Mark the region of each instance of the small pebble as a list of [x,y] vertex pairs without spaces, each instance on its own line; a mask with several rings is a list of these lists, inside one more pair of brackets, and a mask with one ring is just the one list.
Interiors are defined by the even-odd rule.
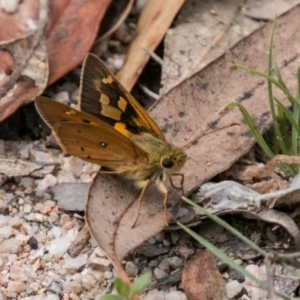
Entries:
[[87,258],[88,258],[86,254],[81,254],[74,258],[73,258],[69,256],[66,259],[65,257],[65,262],[64,266],[68,271],[69,273],[73,274],[75,273],[87,263]]
[[33,187],[35,186],[35,183],[33,178],[29,177],[25,177],[21,178],[20,186],[23,186],[24,188]]
[[58,175],[57,179],[58,183],[73,183],[77,182],[75,177],[73,173],[69,172],[64,172],[66,173],[60,174]]
[[55,207],[56,206],[56,202],[52,200],[46,200],[44,203],[45,206]]
[[0,174],[0,186],[4,186],[2,185],[7,181],[8,177],[8,176],[4,174]]
[[28,195],[28,194],[32,194],[33,190],[33,188],[31,187],[27,187],[24,191],[24,193]]
[[10,238],[3,240],[0,244],[0,253],[9,253],[14,254],[19,253],[21,249],[22,241],[20,241],[15,238]]
[[25,202],[23,198],[19,198],[18,200],[18,204],[21,205],[23,205]]
[[160,232],[154,236],[155,240],[158,242],[162,242],[164,240],[165,236],[165,232],[163,231]]
[[8,285],[6,290],[9,292],[19,294],[25,291],[26,290],[26,286],[24,282],[20,281],[10,281],[9,280]]
[[164,277],[168,276],[168,274],[159,268],[155,268],[153,272],[154,275],[157,280],[164,278]]
[[64,255],[71,244],[71,240],[68,236],[56,239],[55,239],[50,242],[48,246],[49,255],[55,257],[61,257]]
[[1,0],[0,3],[2,9],[6,12],[10,14],[12,14],[16,12],[18,8],[19,2],[19,0]]
[[153,244],[157,243],[156,242],[156,239],[153,237],[149,239],[148,242],[148,243]]
[[135,277],[138,273],[138,268],[133,262],[129,261],[130,262],[126,262],[125,271],[129,277]]
[[16,195],[23,198],[25,197],[25,193],[23,191],[17,190],[15,191],[15,195]]
[[38,196],[42,196],[48,187],[53,186],[57,184],[57,178],[51,174],[47,174],[39,183],[36,189],[36,195]]
[[45,290],[60,297],[60,299],[63,295],[63,285],[61,281],[62,280],[55,279],[51,279],[47,286]]
[[111,279],[115,276],[113,276],[113,272],[109,271],[105,271],[104,274],[104,278],[107,279]]
[[15,254],[12,254],[8,256],[8,261],[11,263],[15,262],[18,258],[19,257]]
[[228,282],[225,287],[226,289],[227,297],[230,299],[234,299],[236,295],[238,295],[241,291],[243,289],[243,285],[237,281],[235,280]]
[[29,147],[26,145],[27,146],[23,147],[19,150],[19,154],[21,159],[28,160],[29,158]]
[[72,157],[68,157],[64,158],[64,162],[62,168],[64,170],[71,173],[77,177],[80,177],[81,173],[82,173],[83,161],[77,157],[71,156]]
[[89,274],[85,274],[82,278],[82,284],[85,289],[90,289],[96,285],[97,283],[96,279],[91,275]]
[[144,298],[144,300],[165,300],[165,293],[162,291],[161,291],[154,289],[155,290],[150,290]]
[[30,204],[26,203],[24,205],[23,212],[26,213],[31,213],[32,211],[32,206]]
[[10,276],[12,280],[17,281],[25,281],[29,280],[29,278],[27,274],[23,269],[23,268],[17,265],[12,265],[10,268]]
[[78,88],[76,89],[75,89],[71,95],[71,99],[76,103],[78,103],[80,98],[79,93],[79,88]]
[[177,245],[176,244],[178,241],[180,237],[178,233],[176,231],[172,231],[170,235],[171,237],[171,241],[173,245]]
[[33,209],[33,211],[38,212],[42,212],[44,209],[44,204],[43,204],[39,202],[37,203],[36,203]]
[[108,259],[100,257],[98,257],[92,254],[90,258],[89,267],[94,270],[106,271],[110,270],[111,266],[111,264]]
[[178,255],[184,258],[184,260],[187,260],[190,256],[194,254],[195,250],[184,245],[184,246],[179,247],[177,250]]
[[170,291],[165,294],[165,300],[188,300],[187,296],[182,292],[180,291]]
[[170,246],[171,244],[172,243],[168,240],[164,239],[163,241],[163,245],[166,246]]
[[62,92],[57,93],[54,98],[57,101],[63,104],[68,105],[69,103],[69,96],[68,92],[64,91],[60,91]]
[[13,232],[13,230],[11,226],[7,225],[8,226],[0,227],[0,239],[7,239],[12,236]]
[[[5,141],[4,140],[0,140],[0,154],[1,156],[5,156],[6,155],[5,146]],[[7,2],[11,2],[8,0],[7,0]],[[1,2],[0,0],[0,4],[1,6]]]

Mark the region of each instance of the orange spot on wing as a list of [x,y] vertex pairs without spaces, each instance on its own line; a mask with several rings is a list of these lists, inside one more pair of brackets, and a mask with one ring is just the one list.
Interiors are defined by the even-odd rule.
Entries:
[[115,124],[114,127],[116,130],[125,136],[128,136],[126,137],[130,136],[130,132],[126,129],[126,125],[123,123],[119,122]]

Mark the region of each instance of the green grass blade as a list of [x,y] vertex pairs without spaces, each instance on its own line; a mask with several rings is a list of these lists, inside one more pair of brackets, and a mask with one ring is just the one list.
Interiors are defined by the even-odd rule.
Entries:
[[257,75],[264,78],[265,79],[270,82],[281,90],[287,97],[291,104],[292,106],[295,100],[287,88],[285,88],[285,85],[283,85],[277,80],[273,77],[261,72],[254,69],[249,68],[241,65],[235,64],[233,64],[233,66],[246,71],[254,75]]
[[131,297],[133,297],[138,294],[142,292],[144,290],[151,280],[151,275],[150,271],[139,276],[133,283],[131,289],[131,294],[130,292]]
[[[298,67],[297,78],[297,90],[295,103],[296,103],[293,107],[293,119],[297,125],[299,124],[300,114],[300,104],[299,106],[300,100],[300,70]],[[292,149],[295,154],[299,155],[299,138],[300,132],[298,131],[298,127],[294,126],[294,124],[292,124]]]
[[247,111],[240,103],[234,102],[229,102],[221,108],[221,110],[236,106],[239,109],[256,140],[259,145],[269,158],[272,158],[274,155],[273,151],[270,148],[263,137],[254,123],[251,117]]
[[[176,223],[198,242],[202,245],[209,251],[217,257],[225,262],[232,268],[236,270],[245,276],[246,276],[263,288],[267,290],[267,286],[257,278],[242,267],[238,265],[233,261],[225,254],[220,250],[209,242],[200,236],[184,225],[179,222]],[[227,223],[218,217],[214,215],[202,207],[185,197],[182,197],[183,201],[184,201],[198,210],[212,220],[236,236],[263,256],[266,257],[267,253],[255,244],[248,239],[242,234]],[[278,295],[287,300],[292,300],[286,295],[278,292],[274,292]]]
[[[295,118],[293,114],[275,97],[274,96],[274,100],[278,103],[277,104],[280,110],[282,110],[289,121],[292,125],[292,127],[299,135],[300,133],[300,126],[298,125],[299,123],[299,115]],[[296,151],[292,153],[297,155],[298,151]]]
[[[278,142],[281,149],[283,153],[288,153],[287,147],[284,141],[284,139],[280,130],[280,128],[275,110],[274,100],[273,97],[272,82],[268,80],[267,82],[268,92],[269,104],[272,120],[274,126],[275,132],[275,137],[276,141],[274,141],[274,143]],[[273,44],[274,32],[276,21],[277,20],[274,20],[271,31],[270,38],[268,54],[268,60],[267,73],[268,77],[271,77],[272,73],[272,50]]]
[[[214,255],[223,261],[227,264],[232,268],[244,275],[244,276],[249,278],[259,286],[264,289],[267,290],[267,285],[260,280],[252,274],[239,265],[237,264],[230,258],[220,250],[212,244],[197,234],[186,226],[182,224],[179,222],[176,223],[180,227],[192,237],[200,244],[204,246],[209,251]],[[289,297],[281,293],[275,291],[276,294],[287,300],[291,300]]]
[[202,207],[185,197],[182,197],[183,200],[190,205],[194,207],[199,211],[204,214],[209,218],[220,225],[221,226],[226,229],[234,235],[236,236],[251,247],[251,248],[255,250],[263,256],[267,256],[267,252],[266,252],[259,247],[248,239],[238,231],[231,226],[227,223],[218,217],[212,214],[208,211]]
[[[278,79],[278,86],[277,86],[288,98],[292,106],[293,105],[294,105],[296,100],[295,99],[291,94],[289,90],[285,84],[281,75],[280,69],[279,68],[276,62],[274,62],[275,72]],[[300,103],[297,104],[300,106]]]

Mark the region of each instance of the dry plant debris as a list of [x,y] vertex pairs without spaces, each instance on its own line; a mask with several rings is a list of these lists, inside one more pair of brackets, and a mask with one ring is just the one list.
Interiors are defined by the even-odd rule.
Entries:
[[[268,47],[271,24],[267,24],[235,46],[231,50],[204,69],[175,87],[158,101],[150,112],[164,133],[167,140],[173,141],[176,146],[182,147],[200,135],[222,125],[236,122],[242,124],[203,137],[186,150],[188,159],[183,169],[185,176],[185,188],[187,193],[193,191],[203,183],[217,174],[227,169],[240,157],[247,153],[255,142],[239,111],[233,110],[226,114],[217,114],[221,107],[230,101],[236,101],[243,104],[256,122],[259,130],[263,131],[267,129],[271,121],[267,93],[267,86],[265,81],[258,77],[232,67],[232,63],[247,65],[248,67],[264,71],[267,59],[266,52]],[[297,59],[299,51],[299,45],[293,42],[300,37],[300,33],[297,29],[300,24],[297,16],[300,11],[300,7],[296,7],[278,19],[274,41],[274,55],[282,74],[291,90],[296,90],[296,78],[293,74],[298,67]],[[284,101],[281,95],[275,96]],[[287,49],[281,45],[290,45]]]
[[100,21],[109,3],[109,0],[102,1],[94,0],[83,1],[79,0],[65,1],[29,0],[18,3],[13,11],[7,11],[10,3],[3,2],[0,11],[0,26],[5,29],[0,36],[0,69],[3,74],[0,81],[0,122],[5,119],[18,109],[22,105],[30,103],[45,90],[46,86],[54,82],[80,64],[93,43],[97,34]]
[[248,1],[242,4],[241,1],[214,1],[186,1],[175,21],[173,27],[167,30],[164,46],[164,57],[162,71],[162,88],[159,93],[163,95],[179,84],[185,79],[198,72],[221,56],[233,46],[240,41],[264,25],[264,21],[273,19],[275,15],[279,16],[285,13],[300,1],[288,1],[281,0],[276,2],[276,6],[272,1],[265,1],[261,2],[253,1]]
[[132,42],[128,51],[124,65],[118,73],[117,77],[128,90],[132,89],[142,71],[142,70],[149,58],[149,54],[145,51],[145,47],[149,51],[154,51],[165,34],[166,30],[167,30],[184,2],[184,0],[175,1],[169,0],[165,1],[155,0],[150,0],[141,14],[137,25],[135,38]]
[[[150,188],[142,206],[141,215],[136,228],[131,228],[136,202],[135,190],[126,181],[112,177],[98,176],[90,187],[87,204],[87,221],[94,237],[105,251],[101,251],[89,237],[80,212],[83,206],[82,200],[97,168],[72,157],[63,157],[59,151],[41,151],[39,143],[20,143],[0,142],[0,150],[2,167],[0,198],[0,267],[0,291],[3,298],[34,300],[62,299],[66,300],[97,299],[100,295],[111,291],[114,274],[112,265],[126,277],[131,278],[144,271],[152,271],[154,277],[144,299],[188,299],[179,289],[180,274],[186,261],[198,250],[185,234],[175,231],[169,232],[161,231],[164,226],[161,194]],[[225,102],[235,100],[245,103],[263,131],[270,123],[266,98],[266,87],[259,79],[232,68],[229,63],[241,63],[256,69],[266,65],[266,53],[270,28],[267,24],[202,71],[177,85],[158,101],[151,112],[169,139],[179,146],[183,146],[207,130],[233,121],[243,123],[236,111],[223,116],[215,114]],[[23,61],[24,56],[15,54],[10,57],[2,51],[0,57],[5,62],[4,73],[9,74],[11,69],[16,74],[14,84],[19,80],[28,67],[27,58],[38,56],[44,64],[33,62],[34,67],[40,67],[41,72],[32,72],[39,78],[30,77],[29,90],[26,85],[19,93],[27,95],[22,103],[28,103],[34,93],[40,93],[47,83],[48,70],[47,59],[50,63],[49,84],[79,64],[94,39],[108,1],[83,1],[51,1],[47,39],[44,28],[48,17],[40,18],[43,6],[38,6],[36,1],[21,1],[15,9],[9,12],[15,20],[24,18],[20,14],[22,5],[32,4],[32,14],[24,16],[38,21],[37,30],[24,26],[3,34],[4,46],[8,49],[18,43],[26,49],[26,65],[16,71],[13,62]],[[188,192],[193,191],[205,181],[227,168],[250,149],[254,142],[245,126],[241,125],[203,138],[188,149],[189,161],[185,169],[185,184]],[[289,189],[273,195],[259,195],[248,190],[240,203],[223,202],[212,207],[215,213],[234,212],[248,213],[262,220],[281,224],[297,241],[299,230],[294,218],[298,213],[288,216],[275,210],[278,205],[297,204],[298,189],[293,186]],[[295,88],[294,72],[297,66],[298,44],[291,42],[299,39],[299,6],[278,19],[274,48],[279,66],[291,89]],[[213,261],[206,252],[194,256],[209,264],[205,270],[195,268],[196,272],[212,271],[220,278]],[[171,188],[169,213],[174,216],[178,207],[179,194]],[[193,220],[196,213],[182,206],[177,215],[198,223],[203,217]],[[242,256],[236,251],[237,256],[244,265],[257,258],[256,254]],[[224,34],[231,18],[226,18],[225,25],[214,37]],[[187,281],[183,279],[187,293],[192,300],[194,289],[186,286]],[[273,231],[268,230],[271,246],[277,241]],[[223,283],[217,279],[216,284],[221,295],[224,290]],[[7,117],[19,104],[3,113],[2,120]],[[124,257],[146,240],[147,241],[124,261]],[[146,54],[134,72],[138,72],[147,59]],[[232,7],[227,16],[234,17],[236,6]],[[157,291],[158,287],[172,286],[166,291]],[[158,42],[159,38],[147,36],[147,40]],[[247,196],[254,197],[257,201],[249,203]],[[234,290],[227,283],[227,295]],[[295,289],[294,285],[286,292],[292,294]],[[65,199],[76,201],[61,204]],[[258,203],[266,206],[259,211]],[[176,15],[173,9],[169,21]],[[66,40],[61,38],[61,34],[71,38]],[[10,83],[7,74],[4,84]],[[33,86],[37,89],[29,96]],[[77,211],[68,214],[63,210]],[[198,287],[208,291],[205,285]],[[54,196],[48,191],[53,188]],[[240,196],[246,190],[243,186]],[[193,259],[188,265],[193,267]],[[9,92],[3,95],[9,97]]]

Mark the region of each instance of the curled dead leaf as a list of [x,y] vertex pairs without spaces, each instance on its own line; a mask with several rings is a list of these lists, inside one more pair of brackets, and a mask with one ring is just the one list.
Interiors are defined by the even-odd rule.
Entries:
[[225,287],[220,273],[216,266],[216,262],[213,255],[206,251],[202,251],[193,256],[185,265],[182,275],[182,285],[185,292],[190,300],[205,300],[210,299],[219,300],[224,299],[225,294]]
[[[141,207],[138,221],[133,229],[132,226],[136,216],[137,210],[137,200],[140,194],[140,190],[137,190],[130,181],[117,176],[105,175],[98,175],[94,180],[90,188],[86,204],[86,222],[89,228],[91,234],[105,253],[121,276],[123,271],[120,262],[126,255],[165,227],[164,213],[163,196],[153,184],[146,191]],[[169,191],[168,212],[169,217],[173,217],[179,206],[180,195],[172,187]]]

